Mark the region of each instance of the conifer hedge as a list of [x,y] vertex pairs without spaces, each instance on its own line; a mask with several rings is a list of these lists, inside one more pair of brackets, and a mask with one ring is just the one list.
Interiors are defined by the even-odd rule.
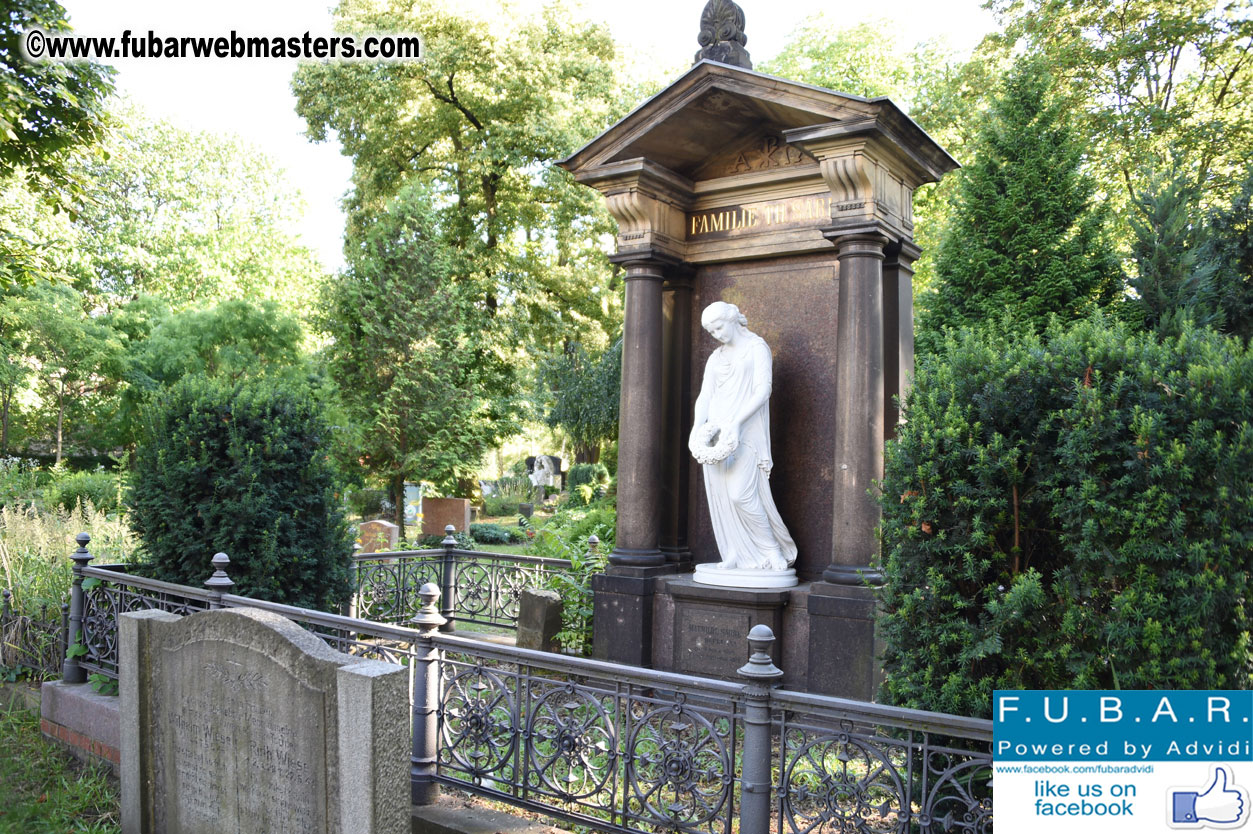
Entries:
[[329,432],[318,403],[306,392],[257,383],[232,385],[200,377],[188,377],[175,386],[148,414],[145,437],[137,448],[129,493],[133,528],[142,537],[144,554],[156,578],[200,587],[211,572],[210,557],[221,550],[231,558],[229,574],[236,584],[235,593],[326,611],[337,611],[348,595],[352,539],[338,501],[328,456]]
[[1250,576],[1253,560],[1253,355],[1239,340],[1190,327],[1170,342],[1093,318],[1066,330],[1055,324],[1041,338],[964,333],[948,337],[940,353],[920,368],[906,406],[907,421],[886,451],[882,533],[886,575],[880,628],[886,642],[883,698],[893,704],[988,717],[993,688],[1247,688],[1250,684]]

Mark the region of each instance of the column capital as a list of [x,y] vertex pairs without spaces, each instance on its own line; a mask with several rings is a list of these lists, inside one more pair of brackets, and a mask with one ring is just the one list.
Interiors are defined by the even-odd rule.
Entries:
[[691,181],[656,163],[640,158],[610,164],[576,174],[576,180],[599,190],[604,196],[607,209],[618,224],[617,247],[619,256],[625,259],[661,257],[676,262],[682,260],[686,247],[684,230],[687,209],[692,202],[694,185]]

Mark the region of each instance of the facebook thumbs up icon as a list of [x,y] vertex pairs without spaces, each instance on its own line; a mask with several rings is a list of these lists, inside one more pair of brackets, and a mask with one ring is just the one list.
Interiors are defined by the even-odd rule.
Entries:
[[1250,812],[1249,793],[1243,788],[1234,784],[1234,778],[1228,765],[1215,767],[1210,784],[1203,789],[1189,788],[1172,788],[1168,793],[1168,824],[1174,829],[1193,829],[1197,828],[1228,829],[1244,826]]

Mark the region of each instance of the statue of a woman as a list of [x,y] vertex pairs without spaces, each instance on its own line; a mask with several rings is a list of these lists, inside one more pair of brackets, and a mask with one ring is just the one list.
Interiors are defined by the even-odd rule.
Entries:
[[772,385],[772,358],[766,342],[746,328],[747,321],[734,304],[714,301],[701,315],[702,326],[721,344],[708,359],[695,409],[694,427],[689,438],[689,448],[696,460],[701,463],[712,525],[722,562],[714,567],[724,570],[785,571],[796,559],[797,549],[778,513],[768,484],[772,464],[769,427],[769,401]]

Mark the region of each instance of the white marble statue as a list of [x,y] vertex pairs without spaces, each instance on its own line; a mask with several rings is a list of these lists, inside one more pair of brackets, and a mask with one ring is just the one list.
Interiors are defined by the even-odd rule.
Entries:
[[780,516],[772,498],[769,480],[772,465],[769,424],[769,401],[772,385],[772,358],[766,342],[746,328],[747,321],[734,304],[714,302],[703,311],[701,325],[721,344],[708,359],[695,409],[694,427],[689,438],[689,450],[702,466],[707,499],[721,563],[697,566],[695,582],[738,587],[785,587],[796,584],[795,572],[790,570],[798,551]]
[[553,465],[549,456],[545,455],[540,455],[535,457],[533,469],[530,479],[534,487],[540,487],[553,486],[555,482]]

